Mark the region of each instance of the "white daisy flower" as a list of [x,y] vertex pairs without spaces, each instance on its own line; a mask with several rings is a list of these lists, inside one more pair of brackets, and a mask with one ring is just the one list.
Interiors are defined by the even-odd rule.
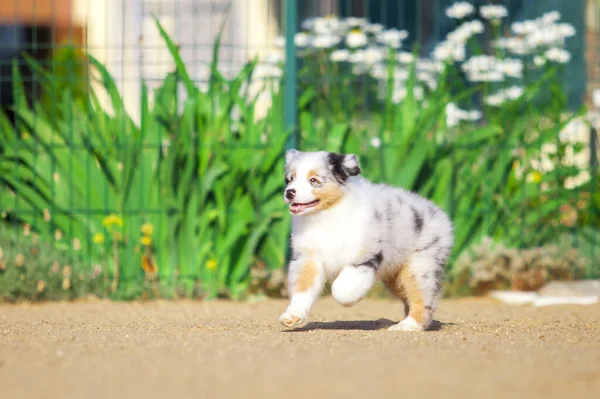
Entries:
[[472,4],[465,2],[458,2],[449,7],[446,11],[446,15],[451,18],[458,19],[462,19],[472,14],[475,10]]
[[489,105],[495,107],[499,107],[508,101],[512,101],[516,100],[521,97],[524,93],[524,89],[519,86],[511,86],[511,87],[499,91],[486,97],[485,102]]
[[510,59],[510,58],[502,61],[501,65],[501,69],[503,73],[507,76],[518,78],[522,78],[523,66],[523,62],[519,59]]
[[381,139],[377,137],[372,137],[370,141],[371,146],[375,148],[380,148],[381,146]]
[[575,36],[576,32],[576,29],[571,25],[567,23],[562,23],[557,25],[557,29],[559,34],[564,38]]
[[415,59],[413,54],[408,52],[398,52],[396,55],[396,60],[401,63],[405,64],[409,64],[415,61],[413,60]]
[[341,62],[348,61],[349,57],[350,57],[350,53],[348,50],[344,49],[339,49],[341,50],[336,50],[331,53],[330,58],[332,61],[337,62]]
[[433,52],[433,58],[438,61],[446,61],[450,60],[457,61],[462,61],[465,59],[466,53],[465,45],[460,43],[449,41],[445,41],[438,44],[435,48]]
[[296,33],[294,40],[296,46],[302,48],[308,46],[308,45],[310,41],[310,37],[307,33],[303,32],[298,32],[300,33]]
[[559,20],[561,18],[561,14],[557,11],[551,11],[549,12],[544,14],[541,18],[542,21],[547,24],[552,24]]
[[370,33],[377,34],[383,31],[384,30],[384,26],[382,24],[376,23],[374,24],[368,24],[364,27],[365,31]]
[[460,109],[456,104],[452,103],[448,103],[445,110],[446,112],[446,124],[450,127],[454,127],[458,125],[462,121],[474,121],[478,120],[482,117],[482,113],[477,110],[473,110],[469,111]]
[[545,52],[545,55],[548,60],[553,61],[564,64],[569,62],[571,58],[571,53],[568,51],[564,49],[556,47],[552,47]]
[[392,101],[394,104],[398,104],[402,102],[405,98],[407,95],[407,89],[404,87],[395,87],[393,92],[392,95]]
[[346,41],[346,45],[351,48],[363,47],[367,45],[368,41],[367,35],[361,31],[359,30],[354,30],[347,33],[345,41]]
[[519,98],[524,94],[524,90],[523,87],[517,86],[512,86],[504,90],[505,91],[506,97],[511,100],[515,100]]
[[423,87],[419,86],[415,86],[413,89],[413,94],[415,98],[419,101],[423,100],[424,96],[424,91]]
[[540,67],[546,64],[546,60],[543,56],[537,55],[533,58],[535,66]]
[[508,16],[508,11],[504,6],[500,5],[485,5],[480,7],[479,11],[481,16],[485,19],[492,20],[498,20],[504,18]]
[[312,42],[312,46],[316,48],[320,48],[325,49],[330,48],[336,45],[340,42],[341,39],[339,37],[327,34],[322,34],[324,35],[319,35],[313,38]]
[[394,80],[397,81],[404,81],[408,80],[410,73],[407,69],[397,68],[394,72]]
[[385,45],[389,46],[393,48],[397,48],[401,47],[401,42],[408,37],[408,32],[404,30],[391,29],[386,31],[381,32],[377,37],[377,41]]

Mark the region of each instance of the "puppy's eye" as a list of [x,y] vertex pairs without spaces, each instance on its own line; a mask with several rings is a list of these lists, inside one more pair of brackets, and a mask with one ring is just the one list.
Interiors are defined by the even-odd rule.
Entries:
[[309,179],[309,181],[311,185],[317,187],[321,185],[320,181],[317,178],[313,177]]

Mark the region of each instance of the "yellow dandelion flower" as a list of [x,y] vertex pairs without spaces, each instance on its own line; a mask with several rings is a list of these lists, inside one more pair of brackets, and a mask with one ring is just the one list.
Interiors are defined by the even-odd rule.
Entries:
[[149,237],[147,236],[143,236],[140,241],[142,245],[146,246],[150,246],[152,243],[152,239]]
[[105,226],[109,228],[113,226],[114,225],[123,226],[123,221],[121,217],[117,215],[112,214],[103,218],[102,223]]
[[349,32],[352,33],[361,33],[361,30],[357,28],[353,29]]
[[533,171],[530,175],[531,181],[535,183],[540,183],[542,179],[542,177],[541,173],[537,171]]
[[153,234],[154,229],[152,224],[148,223],[144,223],[141,227],[141,231],[144,235],[149,236]]
[[101,233],[95,233],[93,237],[93,242],[100,245],[105,243],[105,236]]
[[206,268],[210,270],[213,270],[217,268],[217,261],[215,259],[211,259],[206,262]]

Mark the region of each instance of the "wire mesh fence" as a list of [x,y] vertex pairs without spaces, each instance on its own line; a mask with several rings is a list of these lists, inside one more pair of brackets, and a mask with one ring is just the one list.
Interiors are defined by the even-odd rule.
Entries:
[[7,0],[0,7],[0,139],[0,206],[7,242],[0,260],[9,295],[51,296],[50,281],[62,295],[77,295],[85,290],[132,298],[146,291],[163,296],[240,296],[257,289],[256,270],[271,279],[284,266],[290,220],[281,197],[284,148],[358,153],[368,178],[395,184],[428,196],[450,213],[456,225],[457,242],[452,263],[478,246],[485,237],[512,249],[554,245],[569,253],[557,269],[587,277],[598,277],[600,200],[597,166],[598,91],[599,87],[598,1],[538,1],[362,0],[314,1],[246,0],[25,1]]

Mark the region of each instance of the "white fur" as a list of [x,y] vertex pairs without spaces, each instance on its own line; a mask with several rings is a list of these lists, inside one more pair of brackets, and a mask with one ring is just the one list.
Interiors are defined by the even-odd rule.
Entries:
[[[398,270],[399,265],[406,265],[416,278],[423,295],[424,302],[431,310],[428,318],[419,329],[426,328],[436,307],[440,294],[438,274],[432,279],[434,271],[442,267],[453,243],[453,234],[451,221],[444,212],[428,200],[408,191],[381,184],[374,184],[359,176],[351,176],[340,187],[344,195],[333,207],[323,210],[308,209],[301,214],[293,216],[291,243],[297,258],[290,263],[290,287],[292,287],[296,272],[309,259],[317,262],[319,269],[319,277],[315,279],[314,287],[307,292],[295,293],[291,290],[291,302],[286,312],[296,314],[305,321],[322,288],[325,278],[332,281],[332,295],[337,302],[346,306],[356,304],[366,295],[376,279]],[[295,179],[287,186],[296,190],[296,202],[307,203],[314,200],[313,188],[305,177],[309,171],[318,170],[322,176],[332,172],[326,163],[326,152],[305,153],[296,152],[287,156],[286,173],[295,172]],[[358,266],[378,253],[383,253],[382,263],[376,268]],[[407,319],[397,325],[396,329],[414,330],[415,319]],[[356,156],[345,156],[344,165],[354,163],[359,166]],[[423,220],[419,229],[415,213]]]
[[411,316],[407,316],[406,318],[397,324],[393,325],[387,329],[390,331],[422,331],[425,329],[425,325],[420,324]]
[[332,284],[332,296],[338,303],[344,306],[352,306],[359,302],[368,292],[374,284],[376,277],[374,270],[367,267],[363,267],[345,266]]

